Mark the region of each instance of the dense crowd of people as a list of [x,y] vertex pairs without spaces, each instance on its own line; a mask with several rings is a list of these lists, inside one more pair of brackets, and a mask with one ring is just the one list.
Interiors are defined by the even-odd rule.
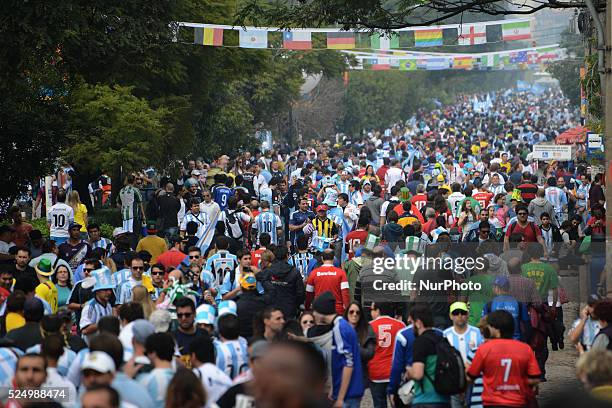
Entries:
[[[558,271],[588,264],[593,295],[568,333],[583,355],[578,362],[579,377],[596,398],[611,400],[612,376],[601,361],[611,361],[612,303],[599,299],[604,290],[605,205],[602,174],[594,174],[581,148],[572,162],[537,161],[532,155],[533,144],[553,142],[560,133],[576,125],[576,116],[556,89],[540,95],[510,91],[458,98],[455,104],[430,111],[421,110],[404,123],[336,141],[316,141],[293,149],[277,145],[269,151],[244,152],[232,158],[224,154],[209,164],[200,159],[188,160],[177,180],[152,169],[128,175],[116,198],[111,193],[111,178],[104,174],[85,192],[97,206],[118,206],[122,221],[109,237],[104,237],[70,182],[71,167],[63,165],[53,183],[52,206],[46,209],[44,186],[34,186],[31,214],[47,217],[49,238],[28,223],[20,206],[10,208],[12,223],[0,226],[0,398],[7,407],[25,407],[34,398],[29,389],[48,390],[37,397],[66,406],[101,407],[285,407],[310,406],[359,407],[367,387],[375,407],[400,406],[434,407],[535,406],[538,383],[545,381],[548,352],[566,348],[562,306],[569,301]],[[441,260],[432,265],[398,260]],[[478,260],[475,264],[458,263],[459,258]]]

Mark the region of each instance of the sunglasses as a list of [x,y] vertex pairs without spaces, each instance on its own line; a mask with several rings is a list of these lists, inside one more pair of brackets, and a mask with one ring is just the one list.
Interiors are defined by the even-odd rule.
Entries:
[[144,266],[136,266],[134,267],[135,266],[131,267],[131,269],[136,270],[144,270]]
[[193,316],[193,313],[177,313],[177,318],[189,318],[189,317]]
[[302,324],[314,324],[314,321],[312,320],[306,320],[302,321]]
[[522,216],[524,215],[528,215],[528,213],[526,212],[520,212],[516,214]]
[[347,313],[350,315],[360,315],[360,311],[356,310],[351,310]]
[[190,259],[198,259],[201,257],[198,255],[194,256],[189,256]]
[[154,276],[163,276],[164,274],[164,272],[151,272],[151,275]]
[[83,268],[83,271],[86,272],[91,272],[95,270],[92,268]]
[[467,311],[461,310],[454,310],[452,313],[453,316],[463,315],[467,315],[468,313]]

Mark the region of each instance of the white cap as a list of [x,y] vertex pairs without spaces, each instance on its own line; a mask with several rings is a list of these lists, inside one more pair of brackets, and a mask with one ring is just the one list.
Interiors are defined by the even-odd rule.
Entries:
[[90,369],[103,374],[106,373],[115,373],[116,368],[113,360],[107,353],[99,351],[95,351],[87,354],[83,363],[82,362],[81,370]]
[[113,237],[116,237],[120,235],[124,234],[127,232],[121,227],[116,227],[113,231]]
[[200,175],[200,171],[196,169],[195,169],[191,171],[191,175],[198,176]]

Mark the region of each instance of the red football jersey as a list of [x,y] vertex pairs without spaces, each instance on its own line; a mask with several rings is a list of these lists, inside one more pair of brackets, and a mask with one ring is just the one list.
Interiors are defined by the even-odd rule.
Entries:
[[348,233],[345,239],[346,244],[345,246],[345,250],[348,255],[349,261],[353,257],[356,249],[364,245],[367,239],[368,232],[364,230],[355,230]]
[[420,211],[427,203],[427,195],[424,193],[421,193],[417,194],[411,198],[411,203],[416,206],[416,208]]
[[329,265],[324,265],[313,270],[308,277],[306,284],[306,308],[309,308],[312,300],[327,291],[331,291],[336,300],[336,312],[340,315],[344,314],[345,307],[348,307],[349,299],[349,285],[346,274],[342,269]]
[[266,252],[266,248],[259,248],[259,249],[251,251],[251,264],[256,267],[259,268],[259,263],[262,255],[265,250]]
[[371,321],[370,324],[376,336],[376,343],[375,354],[368,363],[368,373],[370,381],[379,382],[385,382],[389,381],[391,370],[396,334],[400,331],[405,328],[405,323],[387,316],[381,316]]
[[533,351],[528,344],[513,339],[492,339],[479,346],[467,374],[473,378],[483,375],[484,390],[482,394],[483,405],[500,406],[526,406],[528,396],[533,393],[527,381],[530,378],[539,378],[541,373]]
[[493,197],[493,193],[479,191],[475,193],[471,196],[479,203],[481,209],[486,209],[490,202]]

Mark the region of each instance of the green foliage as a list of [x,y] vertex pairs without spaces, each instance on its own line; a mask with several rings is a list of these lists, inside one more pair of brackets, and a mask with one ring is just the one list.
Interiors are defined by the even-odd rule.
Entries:
[[40,230],[43,236],[43,237],[48,238],[49,236],[49,227],[46,219],[44,218],[38,218],[40,219],[35,219],[28,222],[32,225],[34,229],[36,229]]
[[345,113],[342,127],[345,132],[352,133],[359,132],[365,129],[386,127],[393,123],[407,119],[420,108],[430,109],[434,107],[433,97],[444,104],[452,103],[459,94],[464,93],[485,92],[513,86],[516,80],[523,74],[518,72],[498,71],[485,72],[479,71],[458,72],[452,71],[412,71],[408,72],[400,71],[351,71],[348,88],[345,98]]
[[100,225],[107,224],[117,226],[121,226],[122,224],[121,211],[117,208],[101,208],[103,209],[98,209],[89,217],[91,218],[90,223],[96,223]]
[[598,61],[597,54],[595,53],[585,57],[586,69],[586,74],[581,82],[585,92],[586,97],[588,101],[588,114],[594,119],[602,119],[604,115],[604,108],[602,102],[601,83],[598,68]]
[[569,100],[572,105],[578,107],[580,104],[580,67],[583,65],[580,59],[584,58],[584,48],[582,44],[580,35],[570,33],[569,30],[562,33],[560,46],[574,51],[576,55],[576,59],[561,61],[550,64],[547,68],[548,72],[559,81],[560,86],[564,94]]
[[165,145],[164,119],[169,115],[165,108],[153,109],[146,100],[138,98],[131,93],[132,89],[127,87],[100,85],[91,86],[83,85],[73,91],[70,100],[72,107],[70,114],[68,136],[70,143],[64,154],[79,168],[92,173],[97,169],[106,169],[113,172],[122,167],[124,172],[137,170],[151,163],[162,163],[169,159],[159,147]]
[[99,224],[100,226],[100,232],[102,237],[112,240],[113,236],[112,235],[115,228],[113,225],[102,223],[104,224]]

